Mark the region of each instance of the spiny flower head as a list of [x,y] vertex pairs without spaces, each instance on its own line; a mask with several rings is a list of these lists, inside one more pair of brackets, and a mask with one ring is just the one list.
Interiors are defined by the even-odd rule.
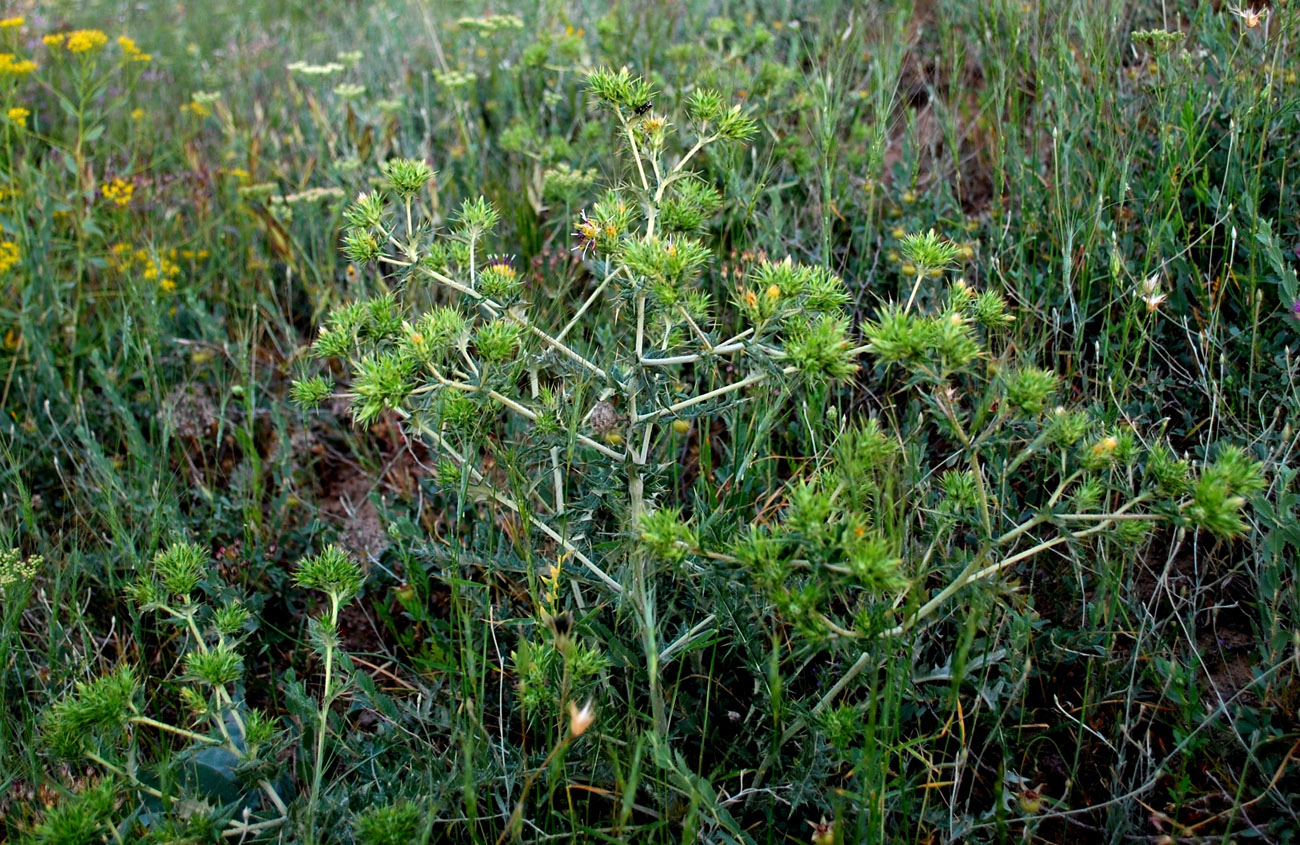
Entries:
[[944,269],[953,264],[960,252],[957,245],[937,234],[933,228],[927,232],[905,235],[900,244],[903,257],[910,263],[919,268],[919,272],[925,272]]
[[336,546],[330,546],[318,555],[303,560],[295,574],[295,580],[298,585],[307,589],[317,589],[330,594],[339,604],[344,603],[359,593],[363,582],[363,577],[359,567],[343,550]]
[[480,293],[498,302],[503,302],[513,298],[522,287],[522,280],[508,256],[492,256],[478,278],[478,288]]

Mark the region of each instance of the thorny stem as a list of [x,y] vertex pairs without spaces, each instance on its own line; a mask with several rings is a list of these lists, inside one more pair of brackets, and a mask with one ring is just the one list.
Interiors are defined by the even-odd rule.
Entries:
[[[617,595],[623,594],[624,588],[568,540],[534,515],[530,515],[530,522],[580,562]],[[418,420],[411,420],[413,427],[423,435],[428,437],[443,451],[452,457],[459,465],[467,468],[476,483],[482,484],[485,478],[437,432],[430,429]],[[485,485],[492,499],[515,513],[521,513],[521,507],[509,497]]]
[[308,810],[311,828],[314,832],[316,806],[320,796],[320,789],[323,773],[325,739],[328,727],[328,717],[332,699],[331,688],[333,661],[333,648],[339,610],[339,597],[330,592],[331,609],[330,614],[330,629],[324,638],[324,684],[322,692],[320,722],[316,745],[313,781]]
[[130,722],[134,724],[145,725],[180,736],[195,742],[212,745],[218,745],[223,744],[220,740],[175,726],[141,715],[129,717]]

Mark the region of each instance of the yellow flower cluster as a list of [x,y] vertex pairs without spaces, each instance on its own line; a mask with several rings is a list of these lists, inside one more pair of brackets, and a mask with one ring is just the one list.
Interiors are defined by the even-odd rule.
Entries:
[[30,116],[30,111],[22,107],[11,107],[6,114],[7,118],[13,123],[21,127],[25,127],[27,118]]
[[101,185],[101,192],[104,198],[114,203],[120,207],[125,207],[130,204],[133,195],[134,185],[119,178],[114,179]]
[[21,260],[21,253],[17,243],[10,241],[2,241],[0,244],[0,273],[6,273]]
[[74,30],[67,33],[50,34],[43,37],[44,43],[51,48],[61,46],[73,53],[86,53],[104,46],[108,41],[108,37],[103,31],[95,29]]
[[8,17],[0,20],[0,29],[16,28],[22,26],[25,22],[25,18],[20,16]]
[[118,38],[117,41],[122,50],[124,56],[130,60],[136,62],[147,63],[152,60],[152,54],[141,52],[133,39],[124,35]]
[[30,60],[17,58],[13,53],[0,53],[0,76],[25,76],[30,74],[38,68],[37,64]]
[[210,254],[207,250],[171,249],[164,254],[155,254],[145,249],[133,249],[129,244],[119,242],[111,248],[113,266],[122,273],[138,272],[141,278],[150,281],[156,281],[162,290],[169,293],[176,289],[181,268],[178,262],[182,260],[193,262],[208,258]]

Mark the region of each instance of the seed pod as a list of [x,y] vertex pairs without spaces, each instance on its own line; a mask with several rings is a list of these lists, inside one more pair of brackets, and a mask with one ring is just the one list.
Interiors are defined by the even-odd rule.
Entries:
[[619,425],[620,417],[613,405],[609,402],[602,400],[596,404],[589,417],[589,422],[592,430],[599,435],[605,435],[610,433]]

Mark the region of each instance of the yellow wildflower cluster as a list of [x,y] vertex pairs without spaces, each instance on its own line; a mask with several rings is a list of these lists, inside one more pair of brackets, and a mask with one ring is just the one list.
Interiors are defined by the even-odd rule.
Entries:
[[30,74],[39,67],[33,60],[21,59],[10,53],[0,53],[0,76],[25,76]]
[[117,41],[122,50],[123,54],[128,60],[136,62],[147,63],[152,60],[152,55],[141,51],[138,47],[133,39],[124,35],[118,38]]
[[119,207],[125,207],[129,205],[132,199],[134,189],[134,185],[119,178],[104,183],[101,187],[101,192],[104,198],[114,203]]
[[63,47],[72,53],[87,53],[103,47],[108,41],[108,37],[103,31],[95,29],[86,29],[84,30],[77,30],[66,33],[53,34],[44,36],[43,41],[49,47]]
[[208,258],[210,253],[206,250],[177,249],[173,248],[164,253],[154,253],[144,248],[134,249],[128,244],[119,242],[111,248],[111,263],[120,272],[124,273],[138,272],[140,277],[149,281],[156,281],[162,290],[170,293],[176,289],[177,281],[181,268],[178,262],[183,261],[195,262]]
[[30,111],[22,107],[12,107],[7,110],[6,115],[9,121],[21,127],[25,127],[27,119],[30,115]]
[[25,22],[25,18],[20,16],[16,16],[0,19],[0,29],[7,29],[21,27]]
[[21,253],[18,244],[12,241],[0,241],[0,274],[6,273],[21,260]]

